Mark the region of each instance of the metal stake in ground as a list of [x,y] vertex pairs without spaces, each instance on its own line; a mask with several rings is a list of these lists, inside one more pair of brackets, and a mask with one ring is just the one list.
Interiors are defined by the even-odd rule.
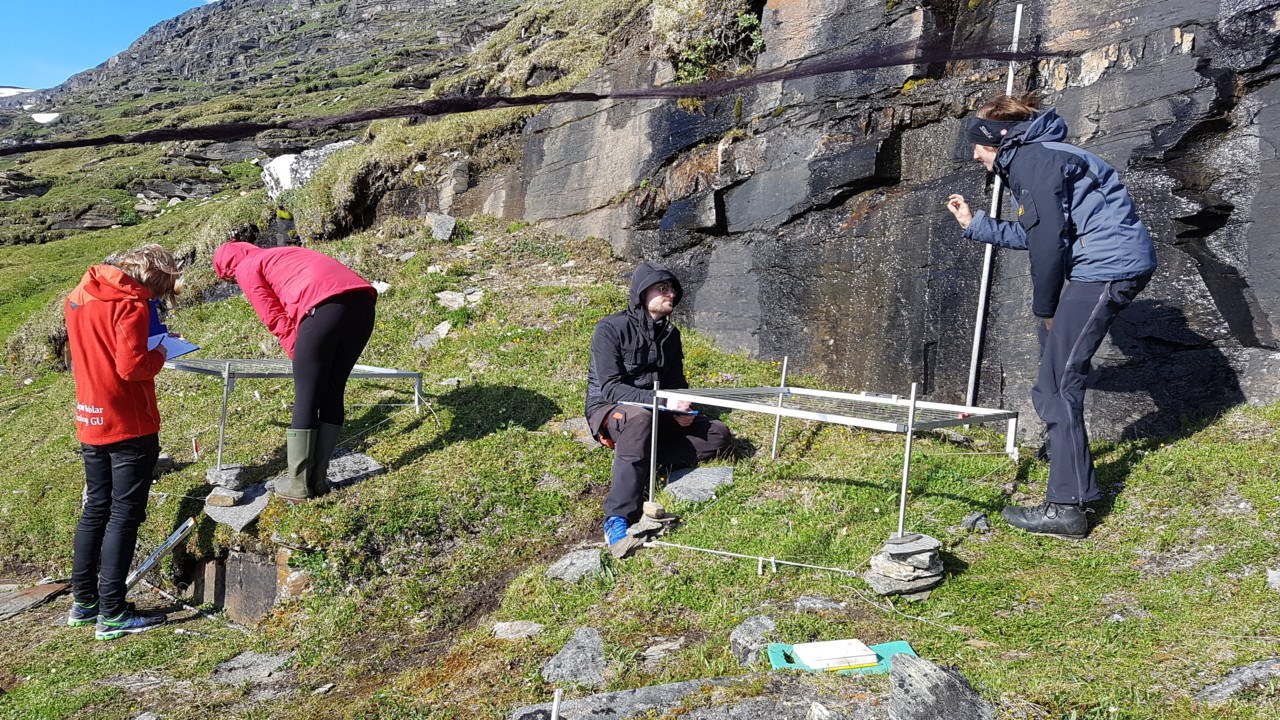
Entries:
[[[777,407],[781,408],[786,390],[786,384],[789,356],[784,356],[781,379],[780,380]],[[781,415],[780,413],[775,416],[775,425],[772,444],[771,459],[776,460],[779,434],[780,430]]]
[[[977,377],[985,324],[993,263],[994,245],[985,244],[984,258],[982,268],[973,341],[971,349],[971,358],[965,404],[971,406],[976,405]],[[991,205],[989,216],[998,221],[1001,201],[1002,183],[1001,177],[997,173],[994,180]],[[1016,53],[1018,48],[1023,5],[1017,4],[1015,14],[1013,39],[1011,51]],[[1015,62],[1010,60],[1007,75],[1005,95],[1012,95],[1015,70]]]
[[660,381],[655,378],[653,385],[654,394],[652,412],[651,453],[650,474],[649,491],[648,498],[650,502],[656,502],[657,451],[659,424],[659,405],[660,401],[658,394],[660,387]]
[[906,428],[906,438],[900,498],[899,519],[896,537],[904,536],[905,510],[908,491],[908,483],[911,461],[913,431],[915,420],[917,383],[912,383],[911,387]]

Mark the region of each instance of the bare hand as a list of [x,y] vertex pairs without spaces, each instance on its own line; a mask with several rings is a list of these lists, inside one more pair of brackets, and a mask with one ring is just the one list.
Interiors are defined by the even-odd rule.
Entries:
[[673,417],[676,423],[681,426],[686,427],[690,426],[693,423],[695,416],[691,414],[674,414]]
[[1049,318],[1041,318],[1043,325],[1046,332],[1051,332],[1053,324],[1053,318],[1051,317]]
[[668,400],[665,406],[672,410],[678,412],[686,412],[690,410],[692,406],[689,401],[679,400]]
[[952,194],[947,200],[946,207],[956,219],[963,229],[967,229],[973,220],[973,215],[970,207],[963,196],[958,194]]
[[168,350],[166,346],[161,344],[154,349],[159,351],[164,359],[167,360]]

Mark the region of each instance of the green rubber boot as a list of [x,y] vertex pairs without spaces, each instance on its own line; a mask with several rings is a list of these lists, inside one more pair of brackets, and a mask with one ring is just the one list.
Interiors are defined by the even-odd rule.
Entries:
[[275,480],[275,493],[284,500],[292,502],[300,502],[310,498],[310,479],[313,473],[313,457],[317,434],[317,430],[289,428],[286,433],[287,468],[285,474]]
[[330,461],[338,445],[339,436],[342,425],[321,422],[319,426],[317,440],[314,447],[312,481],[309,486],[312,497],[318,497],[328,493],[331,489],[327,479],[327,473]]

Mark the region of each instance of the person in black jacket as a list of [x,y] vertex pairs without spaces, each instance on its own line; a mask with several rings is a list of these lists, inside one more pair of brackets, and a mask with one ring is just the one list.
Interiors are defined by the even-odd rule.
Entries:
[[1087,504],[1101,498],[1084,423],[1084,391],[1091,360],[1117,314],[1146,286],[1157,264],[1154,245],[1115,169],[1095,155],[1063,141],[1068,127],[1054,109],[1039,111],[1034,96],[1015,98],[1001,96],[985,104],[968,123],[965,133],[974,145],[974,158],[990,172],[998,173],[1009,187],[1018,218],[1013,221],[994,220],[981,210],[972,211],[962,195],[951,195],[946,206],[960,224],[966,238],[1029,252],[1033,290],[1032,311],[1037,318],[1041,356],[1040,371],[1032,392],[1033,405],[1046,426],[1051,469],[1045,503],[1031,507],[1007,506],[1001,514],[1009,524],[1032,533],[1071,538],[1085,538],[1089,530]]
[[[653,405],[653,380],[658,379],[661,389],[679,389],[689,387],[683,371],[683,350],[679,330],[669,318],[684,293],[678,280],[666,267],[651,263],[641,263],[632,274],[629,308],[598,321],[593,334],[586,400],[586,417],[594,435],[603,443],[614,448],[611,489],[604,504],[606,542],[619,558],[633,548],[626,541],[628,527],[640,518],[642,493],[649,481],[652,411],[640,405]],[[691,413],[689,402],[668,402],[669,412],[659,413],[659,462],[668,467],[689,467],[719,454],[732,441],[732,434],[722,422]]]

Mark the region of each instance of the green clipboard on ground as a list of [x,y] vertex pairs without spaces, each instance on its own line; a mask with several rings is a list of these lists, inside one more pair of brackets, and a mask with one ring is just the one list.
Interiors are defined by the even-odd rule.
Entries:
[[[889,672],[893,655],[904,653],[914,656],[918,655],[907,641],[893,641],[868,647],[876,653],[878,660],[876,665],[832,671],[836,674],[883,674]],[[797,658],[792,651],[793,645],[780,643],[770,643],[767,647],[768,658],[773,669],[791,669],[817,673],[826,671],[810,668]]]

